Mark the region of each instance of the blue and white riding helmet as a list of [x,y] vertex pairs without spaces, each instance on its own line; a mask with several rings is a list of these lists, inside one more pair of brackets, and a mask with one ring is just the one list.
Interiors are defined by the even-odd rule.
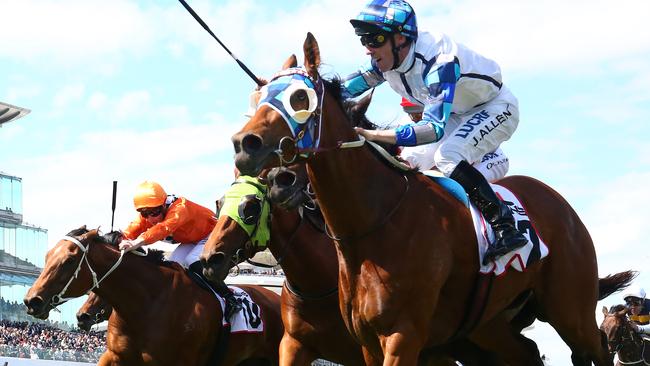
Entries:
[[356,34],[360,36],[381,31],[388,33],[399,33],[413,41],[417,40],[418,33],[416,16],[414,10],[408,2],[401,0],[372,0],[364,6],[364,7],[355,19],[351,19],[350,22],[355,29]]

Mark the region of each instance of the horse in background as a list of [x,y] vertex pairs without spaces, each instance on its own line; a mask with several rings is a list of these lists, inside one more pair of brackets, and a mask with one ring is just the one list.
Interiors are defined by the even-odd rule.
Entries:
[[618,355],[617,366],[630,365],[650,365],[650,348],[648,348],[648,341],[641,335],[632,328],[631,322],[628,318],[628,308],[623,305],[614,305],[608,311],[606,307],[602,308],[604,318],[599,328],[605,333],[610,353]]
[[[46,319],[51,309],[69,299],[81,296],[91,289],[114,308],[109,321],[107,340],[107,351],[101,356],[98,365],[202,365],[219,362],[223,365],[253,364],[268,365],[277,364],[277,350],[283,331],[280,313],[280,300],[278,295],[259,286],[239,286],[249,294],[259,308],[258,314],[264,321],[263,333],[222,333],[222,309],[216,296],[196,284],[179,264],[122,252],[116,248],[116,243],[99,234],[96,230],[88,230],[84,227],[72,231],[47,252],[45,268],[25,297],[28,314],[40,319]],[[224,352],[215,353],[220,341],[227,338],[228,342]]]
[[98,295],[91,291],[87,299],[77,312],[76,317],[78,322],[77,324],[79,328],[89,332],[92,326],[108,320],[112,312],[112,306],[105,301],[101,299]]
[[[365,145],[360,144],[342,107],[339,84],[324,80],[319,76],[320,52],[315,38],[309,33],[304,44],[304,68],[287,68],[269,83],[275,94],[288,89],[286,78],[301,80],[318,96],[315,102],[303,88],[292,88],[291,94],[282,98],[295,111],[311,112],[303,124],[288,123],[278,110],[263,103],[241,131],[233,136],[236,166],[242,174],[255,176],[262,169],[294,160],[301,155],[308,155],[307,169],[331,236],[336,240],[339,257],[339,294],[341,311],[349,331],[362,346],[367,361],[380,360],[385,365],[414,365],[423,349],[448,343],[463,326],[464,314],[460,311],[471,298],[479,269],[477,243],[469,210],[443,188],[422,174],[398,171],[389,167]],[[536,231],[549,248],[551,255],[542,261],[530,265],[525,272],[511,271],[493,281],[489,300],[469,338],[483,348],[497,353],[510,365],[543,365],[535,343],[514,331],[506,310],[527,292],[536,318],[549,323],[572,350],[571,360],[575,366],[590,365],[592,361],[598,366],[612,365],[612,359],[593,314],[598,299],[624,287],[633,276],[631,272],[617,274],[605,293],[599,281],[594,247],[586,228],[570,205],[553,189],[531,177],[511,176],[498,182],[515,194],[524,205]],[[305,135],[311,137],[311,145],[303,146]],[[311,131],[319,131],[317,136],[310,135]]]

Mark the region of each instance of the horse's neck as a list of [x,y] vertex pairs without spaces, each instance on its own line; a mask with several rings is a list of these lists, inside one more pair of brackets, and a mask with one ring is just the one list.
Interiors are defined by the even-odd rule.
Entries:
[[273,211],[273,236],[270,244],[270,248],[275,257],[282,260],[282,266],[287,280],[295,287],[309,293],[319,293],[337,287],[337,257],[332,241],[322,232],[318,231],[307,217],[299,215],[297,211],[288,212],[279,208]]
[[[136,319],[142,315],[156,299],[161,291],[164,291],[165,284],[170,284],[168,277],[159,267],[152,263],[147,263],[143,260],[136,258],[134,254],[126,253],[118,267],[104,279],[95,291],[100,297],[106,301],[126,319]],[[105,247],[102,251],[92,248],[89,252],[89,258],[92,266],[100,279],[117,262],[119,255]]]
[[[363,146],[357,148],[339,149],[318,154],[309,161],[307,166],[310,179],[327,223],[337,236],[356,236],[379,222],[398,203],[406,185],[404,178],[397,172],[390,169],[375,157],[367,147]],[[331,107],[327,114],[329,117],[327,121],[323,121],[323,128],[320,146],[324,148],[335,146],[339,141],[346,142],[356,140],[356,134],[348,125],[347,118],[339,108]]]

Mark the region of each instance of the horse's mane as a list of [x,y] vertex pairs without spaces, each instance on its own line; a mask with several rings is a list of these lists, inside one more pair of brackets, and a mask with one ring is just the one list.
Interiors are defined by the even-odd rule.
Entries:
[[[323,82],[327,91],[339,104],[346,114],[353,127],[359,127],[370,130],[375,130],[379,128],[379,126],[371,121],[366,117],[365,112],[361,108],[357,108],[359,102],[352,99],[344,99],[342,93],[342,80],[339,76],[335,76],[330,79],[323,78]],[[398,155],[398,146],[393,144],[378,143],[393,156]]]
[[[121,241],[123,237],[123,233],[119,231],[113,231],[106,234],[96,236],[97,241],[106,244],[114,249],[118,249],[118,246]],[[149,249],[146,256],[141,257],[152,263],[169,267],[173,262],[165,261],[164,252],[156,249]],[[86,234],[91,231],[84,226],[73,230],[68,233],[67,236],[77,237]]]
[[613,314],[625,309],[626,309],[626,306],[621,304],[617,304],[610,307],[608,312],[609,314]]

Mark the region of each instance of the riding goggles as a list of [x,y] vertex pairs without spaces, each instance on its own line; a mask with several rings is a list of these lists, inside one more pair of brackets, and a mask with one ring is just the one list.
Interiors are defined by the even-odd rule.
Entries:
[[386,43],[388,39],[388,35],[384,33],[371,33],[369,34],[365,34],[360,36],[361,45],[372,48],[377,48],[381,47]]
[[634,298],[629,298],[625,300],[627,305],[630,306],[639,306],[643,304],[643,300],[642,299]]
[[151,217],[155,217],[159,216],[162,212],[163,210],[162,206],[159,206],[159,207],[147,209],[143,209],[139,211],[143,218]]

